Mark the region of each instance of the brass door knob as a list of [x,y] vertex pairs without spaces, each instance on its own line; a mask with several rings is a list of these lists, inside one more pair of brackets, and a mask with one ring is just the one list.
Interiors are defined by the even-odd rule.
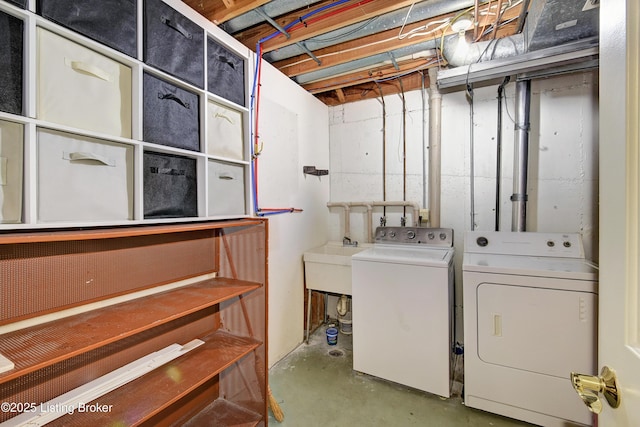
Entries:
[[618,408],[620,404],[620,400],[619,389],[614,371],[605,366],[602,369],[600,376],[585,375],[572,372],[571,377],[572,385],[590,411],[597,414],[601,413],[603,406],[599,396],[599,392],[604,396],[608,404],[613,408]]

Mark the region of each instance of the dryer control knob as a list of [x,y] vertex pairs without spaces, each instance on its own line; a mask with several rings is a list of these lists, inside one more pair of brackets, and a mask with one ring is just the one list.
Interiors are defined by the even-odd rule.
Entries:
[[476,241],[477,245],[481,247],[485,247],[487,246],[489,242],[487,238],[483,236],[479,237],[478,237]]
[[407,233],[408,240],[409,239],[414,239],[416,237],[416,233],[414,231],[410,230]]

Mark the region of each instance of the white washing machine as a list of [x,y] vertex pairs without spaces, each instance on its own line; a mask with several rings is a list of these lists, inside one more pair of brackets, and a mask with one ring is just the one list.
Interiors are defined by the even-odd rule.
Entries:
[[581,236],[577,234],[519,232],[467,232],[465,236],[463,268],[464,340],[464,397],[465,405],[540,425],[561,427],[592,425],[592,416],[572,387],[570,373],[574,371],[597,375],[597,271],[594,265],[585,260]]
[[353,364],[354,370],[445,397],[450,397],[450,378],[453,332],[453,230],[413,227],[379,227],[376,231],[375,243],[373,247],[352,256],[352,310],[353,332]]

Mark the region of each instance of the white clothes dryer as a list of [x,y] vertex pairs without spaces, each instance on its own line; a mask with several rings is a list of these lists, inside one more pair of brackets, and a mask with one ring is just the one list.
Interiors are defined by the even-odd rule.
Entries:
[[585,259],[581,236],[577,233],[487,232],[474,231],[465,233],[463,270],[464,356],[465,360],[464,395],[465,405],[544,426],[592,426],[592,415],[573,389],[570,378],[571,371],[597,374],[597,268]]
[[352,255],[352,276],[353,362],[354,370],[445,397],[450,397],[450,379],[453,327],[453,230],[415,227],[377,227],[374,247]]

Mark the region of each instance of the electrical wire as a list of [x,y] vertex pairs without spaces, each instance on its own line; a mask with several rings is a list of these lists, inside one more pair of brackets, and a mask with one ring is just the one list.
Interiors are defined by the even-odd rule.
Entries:
[[402,33],[405,27],[411,12],[416,2],[414,1],[411,5],[409,9],[401,27],[398,35],[398,39],[402,39]]
[[496,196],[495,205],[495,232],[500,230],[501,185],[502,153],[502,101],[504,93],[504,89],[510,80],[510,76],[506,76],[498,88],[497,119],[496,150],[496,183],[495,198]]

